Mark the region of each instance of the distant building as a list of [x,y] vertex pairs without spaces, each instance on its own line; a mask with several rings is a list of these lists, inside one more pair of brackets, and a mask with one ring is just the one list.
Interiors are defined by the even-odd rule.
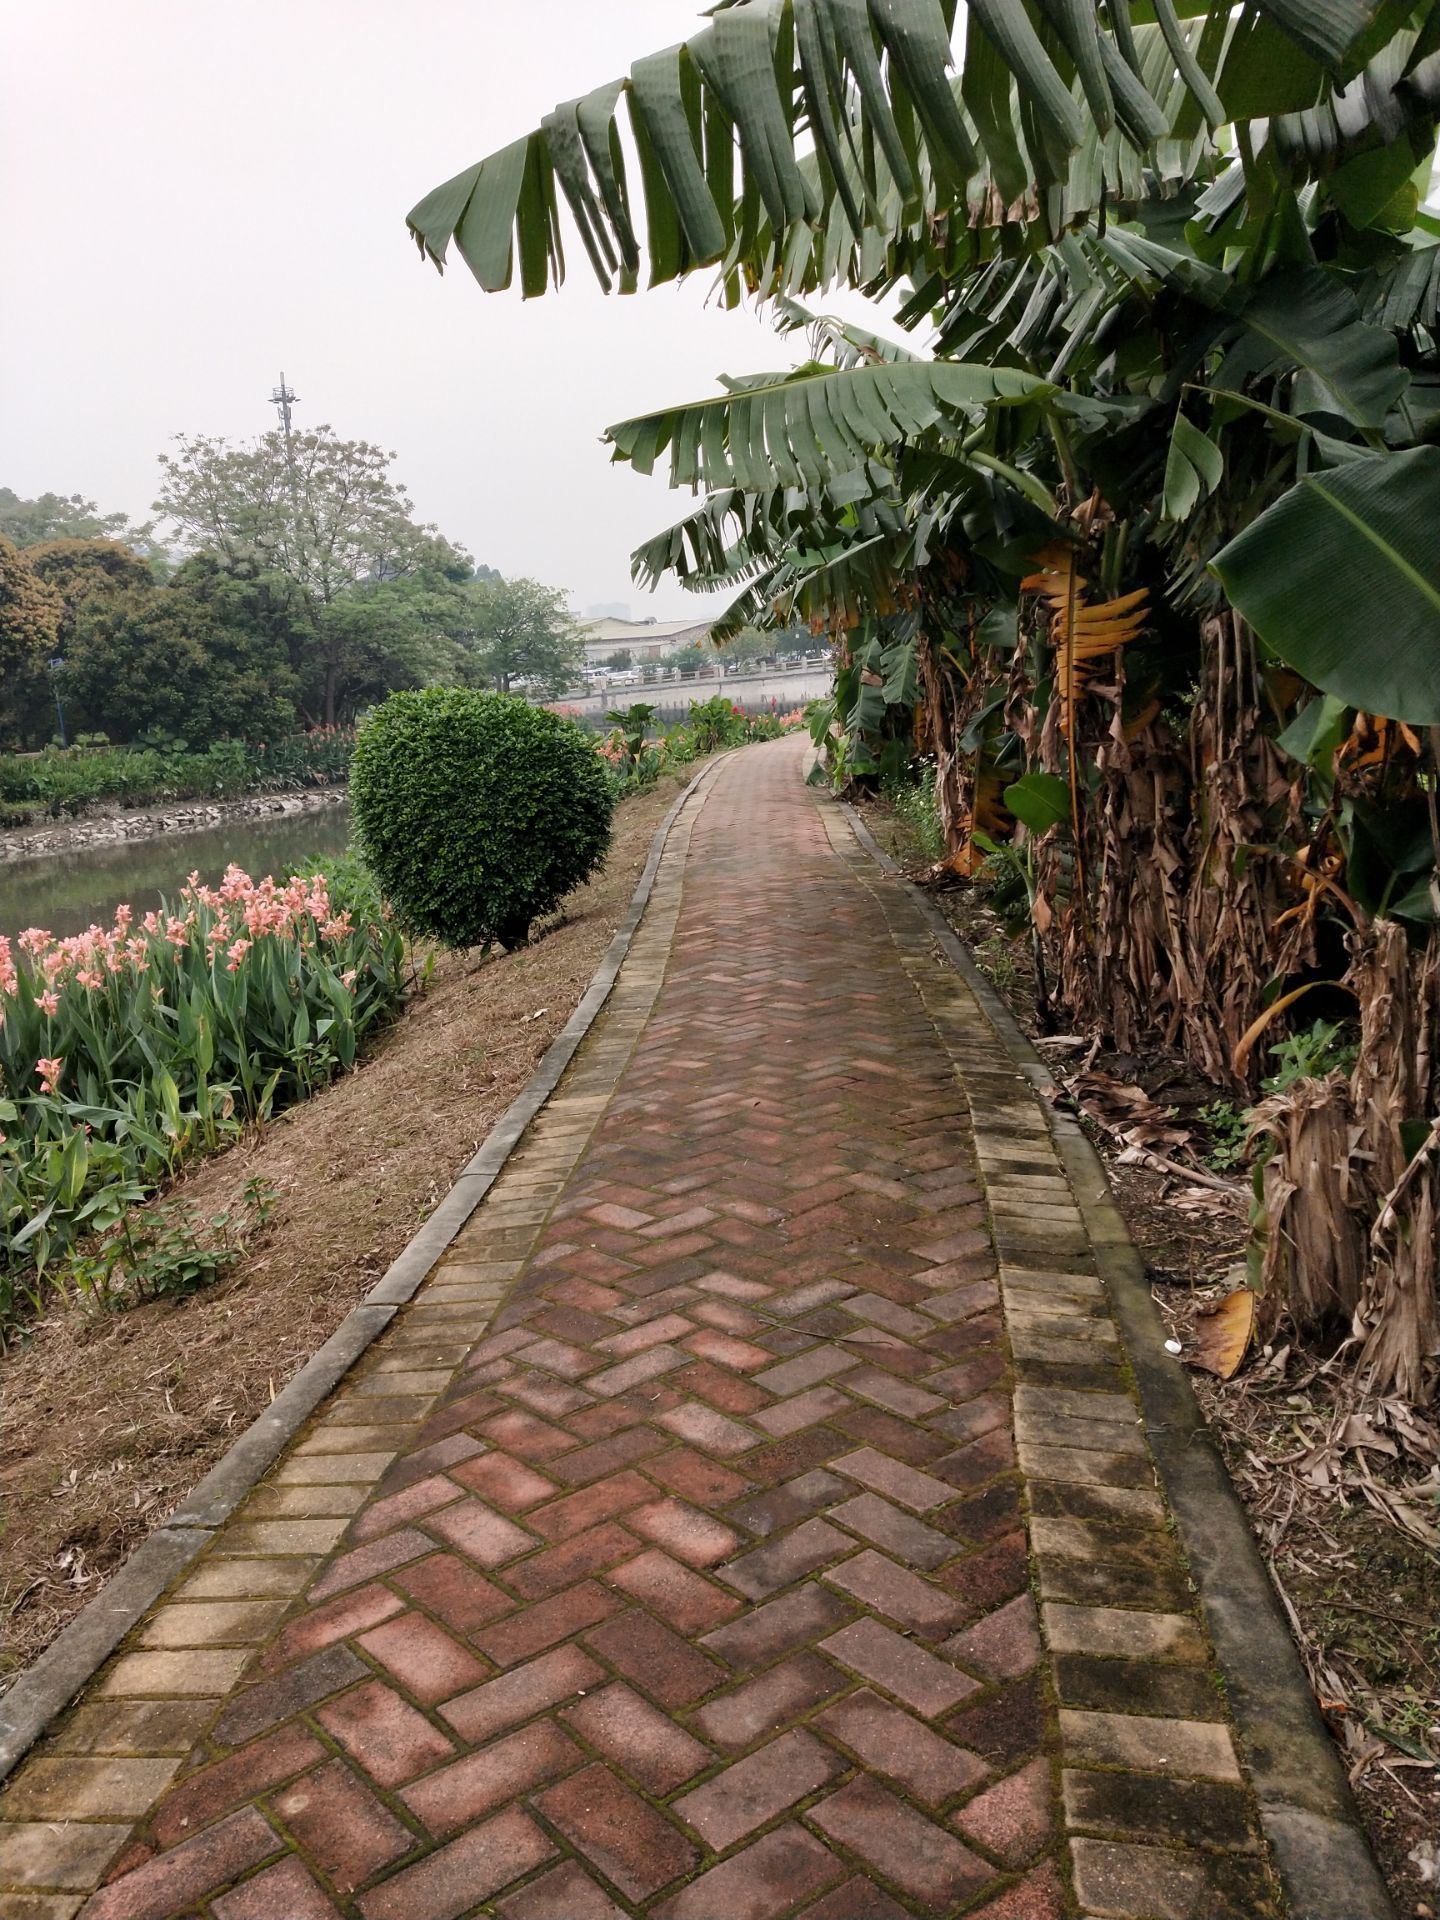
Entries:
[[636,665],[657,662],[674,651],[705,644],[709,639],[710,623],[690,621],[634,621],[608,617],[580,622],[587,668],[601,667],[617,651],[627,651]]

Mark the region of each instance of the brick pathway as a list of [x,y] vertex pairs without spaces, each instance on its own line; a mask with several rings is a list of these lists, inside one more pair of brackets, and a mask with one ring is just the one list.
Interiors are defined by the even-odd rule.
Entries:
[[907,1915],[1049,1920],[1081,1914],[1217,1920],[1272,1910],[1253,1813],[1087,1240],[1034,1099],[896,888],[859,853],[842,818],[801,785],[793,741],[727,759],[676,826],[650,910],[609,1006],[552,1102],[433,1278],[0,1799],[0,1912],[9,1920],[311,1920],[345,1913],[367,1920],[592,1920],[639,1913],[671,1920],[891,1920]]

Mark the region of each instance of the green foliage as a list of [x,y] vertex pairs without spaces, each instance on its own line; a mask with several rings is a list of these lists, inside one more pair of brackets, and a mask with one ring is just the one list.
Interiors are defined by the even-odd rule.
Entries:
[[48,714],[50,697],[45,665],[58,645],[63,606],[60,596],[35,573],[24,556],[9,539],[0,535],[0,740],[20,740],[39,715]]
[[473,583],[464,590],[460,632],[463,675],[472,683],[507,692],[521,683],[539,697],[555,697],[579,681],[584,658],[583,638],[566,610],[564,594],[528,578],[505,579]]
[[92,1306],[114,1309],[157,1299],[182,1297],[214,1283],[241,1260],[255,1234],[266,1226],[274,1203],[269,1183],[259,1177],[246,1182],[239,1211],[226,1210],[205,1219],[195,1207],[179,1202],[153,1209],[126,1205],[113,1226],[95,1236],[69,1259],[62,1286],[71,1286]]
[[45,816],[75,815],[104,802],[133,808],[180,800],[225,800],[262,792],[281,792],[307,786],[335,784],[347,777],[354,740],[352,732],[318,730],[308,734],[283,734],[274,740],[249,746],[237,741],[223,741],[199,752],[183,747],[90,748],[78,742],[68,750],[48,749],[36,755],[0,755],[0,806],[12,824],[23,824]]
[[1229,1173],[1244,1165],[1246,1157],[1245,1143],[1249,1128],[1249,1109],[1229,1100],[1219,1098],[1196,1109],[1196,1119],[1205,1130],[1211,1144],[1204,1158],[1208,1166],[1217,1173]]
[[411,929],[457,947],[522,944],[534,919],[550,912],[601,863],[609,842],[611,797],[604,772],[587,735],[573,722],[511,696],[451,688],[394,694],[367,719],[359,734],[351,777],[352,806],[359,844],[388,898]]
[[1276,1069],[1260,1082],[1265,1093],[1282,1093],[1299,1080],[1324,1077],[1335,1070],[1350,1071],[1357,1057],[1358,1045],[1353,1039],[1343,1037],[1342,1024],[1318,1019],[1308,1028],[1286,1036],[1267,1049]]
[[132,1282],[172,1288],[200,1280],[211,1267],[203,1255],[163,1237],[151,1250],[148,1283],[138,1279],[141,1256],[122,1246],[126,1216],[189,1158],[231,1145],[247,1122],[261,1121],[353,1066],[364,1037],[392,1016],[406,985],[404,941],[386,916],[361,917],[319,877],[255,882],[233,867],[220,887],[186,886],[174,905],[135,922],[130,908],[120,908],[113,927],[60,941],[36,928],[0,945],[0,1333],[26,1303],[40,1309],[51,1283],[65,1285],[64,1259],[78,1242],[100,1268],[81,1269],[97,1287],[128,1257]]
[[30,548],[45,542],[70,541],[134,542],[148,537],[149,526],[133,527],[124,513],[101,514],[96,503],[79,495],[61,496],[48,492],[33,499],[22,499],[10,488],[0,486],[0,535],[21,548]]
[[921,760],[914,763],[913,776],[895,778],[883,784],[882,791],[908,830],[920,855],[930,862],[941,860],[946,852],[945,834],[935,790],[933,761]]

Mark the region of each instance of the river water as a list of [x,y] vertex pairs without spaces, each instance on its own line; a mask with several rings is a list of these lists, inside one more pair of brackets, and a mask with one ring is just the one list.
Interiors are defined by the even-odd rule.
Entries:
[[254,877],[292,872],[312,857],[336,855],[348,846],[350,829],[348,805],[341,803],[295,813],[237,817],[197,831],[164,833],[142,839],[114,841],[0,865],[0,933],[12,936],[34,924],[64,936],[82,931],[94,923],[108,926],[119,903],[129,902],[138,916],[159,905],[162,895],[172,900],[192,870],[210,884],[219,880],[228,864],[238,864]]

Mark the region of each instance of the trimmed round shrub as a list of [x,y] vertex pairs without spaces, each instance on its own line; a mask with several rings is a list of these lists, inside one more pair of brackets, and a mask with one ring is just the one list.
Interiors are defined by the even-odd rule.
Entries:
[[609,844],[612,800],[603,767],[588,736],[572,722],[517,697],[454,687],[394,693],[362,724],[349,776],[352,812],[360,848],[404,926],[454,947],[524,944],[533,921],[550,912],[600,865]]

